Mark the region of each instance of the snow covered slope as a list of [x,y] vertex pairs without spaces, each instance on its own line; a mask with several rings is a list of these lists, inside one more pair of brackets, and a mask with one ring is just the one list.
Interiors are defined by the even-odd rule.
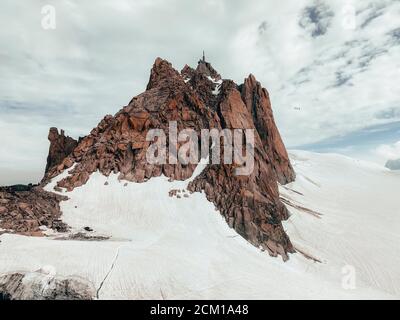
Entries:
[[[285,226],[295,247],[322,261],[321,265],[315,266],[308,270],[318,268],[324,276],[329,276],[333,281],[337,281],[351,270],[355,272],[355,286],[364,285],[400,297],[400,257],[398,253],[400,248],[400,201],[399,197],[400,183],[400,172],[394,172],[375,164],[361,161],[335,154],[320,154],[301,151],[291,152],[291,160],[298,176],[295,182],[281,188],[281,195],[286,203],[292,203],[288,207],[293,214]],[[305,207],[310,210],[305,210],[300,207]],[[343,274],[338,272],[342,268]]]
[[[109,237],[103,241],[60,240],[61,234],[50,234],[47,238],[35,238],[6,234],[0,235],[0,274],[20,271],[53,270],[54,274],[64,277],[72,276],[89,280],[96,289],[96,296],[101,299],[138,299],[143,298],[166,299],[309,299],[332,298],[349,299],[400,298],[400,261],[396,254],[400,246],[399,229],[400,217],[396,198],[400,185],[400,175],[380,167],[335,155],[322,155],[297,151],[290,154],[298,176],[296,182],[281,188],[281,194],[293,216],[284,224],[296,248],[302,252],[290,256],[290,260],[285,263],[280,258],[273,258],[248,243],[231,229],[203,194],[185,192],[188,182],[170,182],[164,177],[155,178],[141,184],[118,181],[117,176],[105,177],[98,173],[93,174],[87,184],[70,192],[64,192],[70,199],[62,203],[63,220],[72,227],[72,233],[84,232],[85,226],[94,229],[87,235]],[[192,178],[199,174],[204,166],[199,165]],[[169,191],[180,189],[176,196],[170,197]],[[52,191],[55,180],[45,188]]]

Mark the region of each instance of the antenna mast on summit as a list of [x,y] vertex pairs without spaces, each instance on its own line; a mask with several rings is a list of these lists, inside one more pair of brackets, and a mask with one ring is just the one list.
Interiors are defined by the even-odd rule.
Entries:
[[205,61],[205,53],[203,49],[203,58],[202,59],[204,63]]

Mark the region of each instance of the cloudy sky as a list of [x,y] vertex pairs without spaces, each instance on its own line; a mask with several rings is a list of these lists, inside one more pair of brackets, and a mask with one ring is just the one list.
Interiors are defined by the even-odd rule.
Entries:
[[[192,1],[185,0],[47,1],[34,0],[30,1],[1,0],[0,17],[2,24],[0,31],[0,185],[39,180],[43,173],[48,149],[47,133],[50,126],[63,127],[70,136],[77,137],[87,134],[105,114],[114,114],[133,97],[144,90],[151,66],[157,56],[167,59],[179,70],[187,63],[194,67],[204,48],[207,58],[222,75],[239,83],[252,72],[270,92],[276,119],[287,146],[314,150],[339,152],[384,163],[387,158],[400,157],[400,0],[342,0],[322,1],[308,0],[258,1],[214,0]],[[55,10],[55,29],[48,29],[48,11],[41,9],[50,4]]]

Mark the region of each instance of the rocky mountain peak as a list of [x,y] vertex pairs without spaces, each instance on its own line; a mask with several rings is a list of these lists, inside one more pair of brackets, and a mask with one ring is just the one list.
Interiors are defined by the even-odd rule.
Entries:
[[196,72],[196,70],[189,66],[190,65],[185,64],[181,71],[181,75],[183,76],[185,81],[189,81],[194,75]]
[[[168,61],[158,58],[154,61],[146,91],[133,98],[130,103],[113,116],[108,115],[84,138],[76,141],[54,128],[49,130],[50,149],[44,184],[68,169],[69,175],[57,182],[56,189],[65,188],[68,192],[87,183],[93,172],[100,171],[105,177],[115,173],[120,180],[138,183],[146,183],[149,179],[163,175],[171,180],[185,180],[191,177],[197,165],[177,163],[154,164],[147,162],[146,153],[151,143],[145,139],[150,129],[162,129],[168,135],[170,121],[176,122],[178,131],[189,128],[200,134],[203,129],[231,130],[236,129],[249,129],[254,131],[254,150],[250,153],[254,158],[254,169],[246,175],[236,175],[237,163],[208,164],[204,170],[188,186],[189,192],[204,192],[208,200],[214,204],[229,225],[252,244],[261,247],[274,256],[281,255],[284,259],[288,258],[287,253],[295,251],[282,226],[282,220],[287,219],[289,214],[284,204],[280,201],[277,181],[283,184],[294,180],[295,175],[288,158],[286,150],[274,121],[268,93],[252,75],[245,79],[244,84],[238,85],[231,80],[224,80],[203,57],[195,70],[186,65],[179,74]],[[184,143],[180,142],[176,144],[178,148]],[[168,136],[167,145],[171,143]],[[221,154],[225,151],[222,145]]]
[[216,81],[221,80],[221,77],[219,73],[212,67],[211,63],[210,63],[206,61],[204,55],[203,58],[198,61],[198,65],[197,66],[196,71],[208,77],[210,77]]
[[176,79],[180,78],[180,75],[178,71],[177,71],[173,68],[171,63],[166,60],[162,59],[158,57],[155,61],[151,70],[150,74],[150,78],[146,88],[146,90],[149,90],[164,83],[164,82],[171,81],[171,79]]

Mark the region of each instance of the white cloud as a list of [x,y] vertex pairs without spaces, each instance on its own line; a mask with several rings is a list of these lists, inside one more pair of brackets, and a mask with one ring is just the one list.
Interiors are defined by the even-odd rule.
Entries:
[[[333,19],[324,34],[314,38],[310,36],[310,30],[299,28],[298,23],[304,8],[319,2],[301,1],[295,3],[284,3],[277,8],[270,8],[275,13],[273,17],[265,19],[270,27],[260,36],[255,39],[255,26],[240,30],[236,45],[236,59],[237,65],[245,63],[246,70],[253,70],[270,92],[276,117],[287,144],[298,145],[353,131],[368,126],[400,119],[397,112],[391,113],[387,110],[400,107],[400,94],[396,84],[400,82],[400,48],[398,39],[391,33],[398,28],[398,19],[400,12],[400,3],[393,1],[352,1],[355,11],[360,13],[356,16],[356,30],[350,30],[343,27],[343,18],[342,9],[349,1],[324,2],[334,14]],[[371,14],[379,9],[380,14],[361,29],[366,19],[371,19]],[[377,114],[394,114],[392,118],[376,117]]]
[[375,151],[376,154],[381,157],[387,160],[395,160],[400,159],[400,141],[397,142],[389,145],[385,144],[379,146]]

